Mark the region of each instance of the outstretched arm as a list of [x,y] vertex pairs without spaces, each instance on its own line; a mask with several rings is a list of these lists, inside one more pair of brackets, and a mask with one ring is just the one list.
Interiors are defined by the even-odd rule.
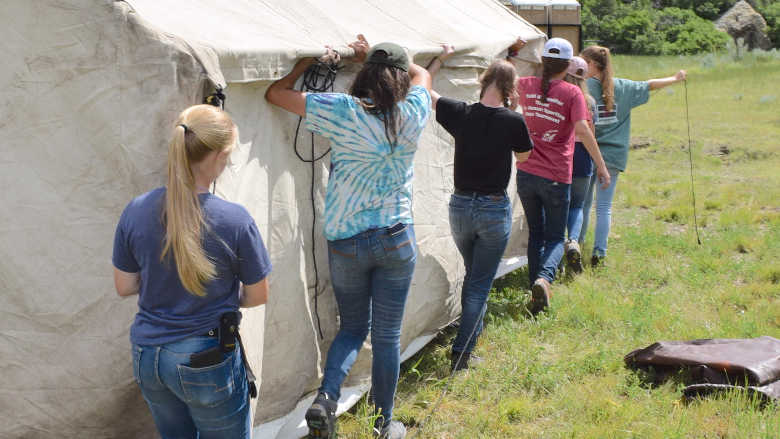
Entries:
[[[427,68],[427,70],[431,77],[431,81],[438,72],[443,65],[444,61],[450,57],[454,54],[454,46],[447,44],[442,44],[442,53],[434,58],[430,63]],[[441,97],[435,90],[431,89],[430,92],[432,100],[432,105],[435,110],[439,98]]]
[[653,79],[648,80],[649,88],[651,90],[655,90],[663,88],[673,84],[679,82],[686,80],[687,74],[686,70],[680,70],[673,76],[663,78]]

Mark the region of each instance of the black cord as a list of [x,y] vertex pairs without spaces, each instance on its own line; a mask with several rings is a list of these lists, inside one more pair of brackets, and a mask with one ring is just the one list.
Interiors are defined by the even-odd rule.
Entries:
[[[308,159],[303,157],[298,149],[298,137],[303,118],[299,117],[295,132],[293,145],[296,156],[303,162],[311,164],[311,181],[310,192],[312,212],[312,227],[311,231],[313,267],[315,272],[314,293],[314,310],[320,339],[324,339],[318,310],[319,280],[318,268],[316,254],[316,238],[315,234],[316,226],[315,185],[315,163],[323,158],[331,151],[330,147],[319,156],[315,157],[315,150],[314,133],[311,134],[311,155]],[[300,90],[308,92],[324,92],[333,91],[337,73],[341,68],[335,63],[326,63],[319,61],[312,65],[304,72]]]
[[691,186],[693,213],[696,234],[698,245],[702,244],[700,237],[698,228],[696,204],[694,181],[692,149],[692,144],[690,128],[689,110],[687,86],[687,79],[683,81],[684,83],[685,106],[688,140],[688,147],[690,168]]
[[[417,427],[414,433],[410,435],[409,439],[413,439],[418,433],[422,431],[443,400],[447,393],[451,384],[453,378],[458,370],[454,366],[448,377],[443,390],[438,399],[421,423]],[[486,312],[488,303],[486,299],[480,312],[479,318],[476,320],[471,332],[464,346],[468,346],[475,334],[478,327]],[[465,353],[465,349],[460,354],[455,363],[456,366],[460,364]]]

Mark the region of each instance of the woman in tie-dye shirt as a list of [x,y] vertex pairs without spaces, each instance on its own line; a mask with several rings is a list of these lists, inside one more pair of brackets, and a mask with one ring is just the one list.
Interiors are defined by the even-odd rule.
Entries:
[[426,70],[410,62],[404,49],[394,43],[381,43],[370,48],[361,34],[351,46],[356,52],[355,61],[365,62],[348,93],[305,93],[294,90],[295,82],[315,60],[301,59],[289,74],[269,87],[266,96],[268,101],[305,118],[306,128],[329,139],[332,147],[331,171],[326,194],[324,232],[328,242],[330,275],[340,314],[340,329],[329,350],[322,383],[315,401],[306,414],[310,435],[316,437],[336,438],[335,413],[341,387],[370,329],[373,353],[372,376],[372,396],[378,416],[375,426],[381,438],[404,438],[406,428],[400,422],[392,420],[393,401],[400,368],[400,334],[404,308],[416,259],[417,250],[411,211],[413,160],[419,138],[431,112],[430,77]]

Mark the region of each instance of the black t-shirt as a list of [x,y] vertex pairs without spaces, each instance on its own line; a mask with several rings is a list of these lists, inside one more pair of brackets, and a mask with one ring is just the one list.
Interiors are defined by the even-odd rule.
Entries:
[[534,148],[523,115],[504,107],[489,107],[479,103],[469,105],[464,102],[442,97],[438,101],[436,107],[436,119],[455,139],[454,183],[456,189],[464,191],[474,191],[488,193],[499,193],[505,191],[508,185],[513,161],[511,151],[525,152]]

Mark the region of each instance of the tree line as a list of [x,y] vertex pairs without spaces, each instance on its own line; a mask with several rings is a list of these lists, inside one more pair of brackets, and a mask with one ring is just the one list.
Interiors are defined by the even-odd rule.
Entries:
[[[609,47],[616,53],[651,55],[675,55],[719,51],[725,49],[731,37],[715,28],[714,21],[726,12],[735,4],[735,0],[581,0],[582,10],[583,38]],[[755,10],[763,15],[768,24],[767,33],[774,47],[780,47],[780,2],[773,0],[748,0]]]

